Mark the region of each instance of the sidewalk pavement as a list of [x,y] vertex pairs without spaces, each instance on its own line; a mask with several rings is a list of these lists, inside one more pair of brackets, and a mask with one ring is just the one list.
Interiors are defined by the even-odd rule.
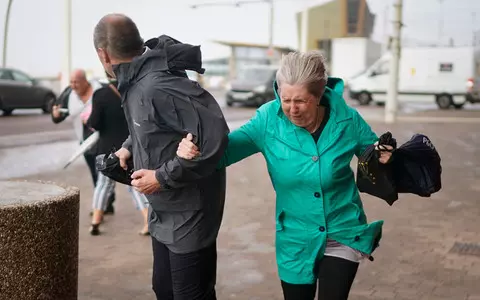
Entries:
[[[449,251],[456,242],[480,244],[480,132],[476,123],[420,123],[408,122],[390,126],[380,123],[372,123],[372,127],[380,134],[387,130],[392,131],[400,144],[406,141],[415,133],[420,132],[429,136],[442,156],[443,174],[443,189],[429,199],[405,194],[391,207],[381,200],[365,195],[363,199],[369,220],[385,219],[383,240],[374,254],[375,262],[362,262],[349,299],[358,300],[401,299],[456,300],[480,300],[480,256],[456,254]],[[274,194],[262,156],[257,155],[228,168],[227,206],[218,242],[218,299],[282,299],[280,286],[276,271],[274,248]],[[81,191],[79,300],[113,299],[118,300],[155,299],[150,286],[152,268],[151,243],[148,237],[139,236],[137,232],[141,227],[141,214],[134,211],[133,204],[124,186],[117,186],[116,215],[107,217],[103,226],[104,234],[95,238],[88,234],[89,215],[92,193],[92,184],[86,167],[82,164],[70,169],[28,178],[65,183],[79,187]]]

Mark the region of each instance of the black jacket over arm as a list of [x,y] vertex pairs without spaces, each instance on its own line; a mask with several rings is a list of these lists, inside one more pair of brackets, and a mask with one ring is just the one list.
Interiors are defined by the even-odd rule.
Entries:
[[92,100],[92,111],[86,125],[92,128],[99,132],[100,136],[96,149],[97,154],[108,154],[113,148],[120,149],[123,143],[129,134],[128,127],[121,103],[121,98],[112,88],[106,85],[94,92]]
[[[57,99],[54,105],[59,105],[63,108],[68,108],[69,102],[69,97],[73,89],[69,86],[65,88]],[[59,117],[54,117],[53,114],[53,109],[51,113],[52,122],[56,124],[57,124],[65,120],[69,115],[69,113],[61,113]]]

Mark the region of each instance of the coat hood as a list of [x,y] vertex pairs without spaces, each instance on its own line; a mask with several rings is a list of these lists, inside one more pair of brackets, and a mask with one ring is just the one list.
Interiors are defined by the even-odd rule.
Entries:
[[201,74],[205,71],[202,67],[202,59],[200,46],[194,46],[189,44],[185,44],[167,35],[162,35],[157,38],[152,38],[145,42],[145,52],[141,55],[136,57],[129,63],[124,63],[113,66],[113,70],[118,81],[119,90],[123,89],[128,86],[138,81],[147,74],[153,71],[158,71],[169,72],[176,75],[187,77],[185,70],[191,70]]

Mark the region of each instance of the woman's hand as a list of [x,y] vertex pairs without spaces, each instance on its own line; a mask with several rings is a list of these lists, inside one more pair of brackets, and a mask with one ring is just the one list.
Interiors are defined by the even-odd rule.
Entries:
[[392,156],[392,153],[393,147],[388,145],[378,145],[378,142],[377,142],[373,145],[375,145],[375,149],[380,151],[380,153],[379,162],[383,164],[387,164],[390,160]]
[[178,147],[176,154],[180,157],[184,159],[190,160],[195,158],[199,156],[201,154],[199,151],[197,146],[192,142],[193,138],[193,135],[189,133],[186,138],[183,138]]

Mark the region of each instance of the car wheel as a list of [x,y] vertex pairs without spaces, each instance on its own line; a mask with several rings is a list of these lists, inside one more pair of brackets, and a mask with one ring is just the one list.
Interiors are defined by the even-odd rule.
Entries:
[[463,103],[458,104],[452,103],[452,104],[454,108],[458,110],[463,108],[465,104],[465,102]]
[[441,94],[443,95],[438,95],[436,99],[437,106],[441,109],[449,109],[450,107],[453,103],[452,98],[450,95],[446,94]]
[[53,104],[54,104],[56,99],[55,96],[51,95],[48,95],[45,97],[44,104],[42,107],[43,112],[46,113],[50,113],[52,109]]
[[370,93],[363,91],[365,92],[361,92],[358,96],[358,101],[360,105],[364,106],[369,105],[372,100]]
[[3,112],[3,116],[10,116],[12,114],[13,110],[14,109],[4,109],[2,110]]

